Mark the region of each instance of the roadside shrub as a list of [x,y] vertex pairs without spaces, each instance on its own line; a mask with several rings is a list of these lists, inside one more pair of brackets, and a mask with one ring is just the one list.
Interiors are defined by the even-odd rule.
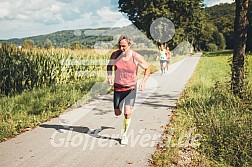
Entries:
[[206,51],[217,51],[218,50],[218,46],[216,44],[210,43],[208,44],[206,44]]

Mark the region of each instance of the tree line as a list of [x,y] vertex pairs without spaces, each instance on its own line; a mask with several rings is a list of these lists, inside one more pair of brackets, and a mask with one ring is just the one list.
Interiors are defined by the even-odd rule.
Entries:
[[[126,13],[128,17],[132,22],[135,25],[140,29],[145,32],[147,36],[151,39],[152,38],[150,33],[149,28],[153,21],[161,17],[169,18],[174,24],[176,29],[176,33],[172,40],[167,42],[170,47],[175,47],[183,41],[187,41],[191,43],[197,51],[198,50],[211,51],[227,49],[234,49],[234,29],[235,7],[235,3],[230,4],[226,3],[209,7],[205,7],[202,0],[197,0],[193,1],[187,0],[160,0],[156,1],[146,0],[143,1],[139,0],[134,1],[128,0],[119,0],[119,8],[121,12]],[[252,17],[251,12],[252,4],[250,4],[249,7],[248,17],[250,21],[248,31],[248,44],[247,50],[251,52],[252,39],[252,35],[251,31],[252,27]]]
[[[245,70],[244,72],[245,60],[245,51],[251,50],[251,28],[252,22],[251,16],[252,2],[248,0],[235,0],[235,3],[231,4],[222,4],[209,8],[205,8],[202,0],[197,0],[193,1],[189,0],[159,0],[155,1],[147,0],[119,0],[119,7],[120,11],[126,14],[133,24],[146,33],[147,37],[152,38],[151,31],[148,29],[155,20],[161,17],[169,18],[174,23],[176,30],[176,34],[171,40],[166,42],[169,46],[173,47],[177,46],[179,42],[187,41],[191,43],[195,50],[202,50],[206,51],[221,50],[228,48],[233,49],[233,57],[231,67],[232,76],[231,77],[231,89],[235,95],[237,95],[242,98],[244,88]],[[160,24],[161,25],[156,27],[157,32],[167,32],[166,27]],[[158,41],[157,40],[157,44],[160,45],[164,42]]]

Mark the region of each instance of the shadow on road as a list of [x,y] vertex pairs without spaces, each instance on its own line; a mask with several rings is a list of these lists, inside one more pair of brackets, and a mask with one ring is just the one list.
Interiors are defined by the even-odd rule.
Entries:
[[113,127],[100,126],[102,127],[94,130],[90,130],[90,128],[81,126],[67,126],[59,125],[45,124],[41,124],[40,127],[44,128],[48,128],[57,130],[60,133],[64,133],[60,130],[65,130],[72,131],[80,133],[88,134],[89,135],[96,138],[110,140],[114,140],[119,142],[121,140],[118,138],[108,137],[99,135],[100,132],[106,129],[116,129]]

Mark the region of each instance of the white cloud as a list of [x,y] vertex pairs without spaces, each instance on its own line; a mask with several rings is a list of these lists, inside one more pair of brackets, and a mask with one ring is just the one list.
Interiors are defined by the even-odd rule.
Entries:
[[122,17],[118,20],[117,21],[112,27],[121,27],[126,26],[133,23],[130,21],[126,18],[126,17]]
[[106,27],[114,25],[122,16],[117,7],[118,1],[104,0],[39,0],[1,0],[0,5],[0,39],[6,39],[11,38],[32,36],[37,35],[44,34],[67,29],[76,29],[89,28]]
[[[122,14],[122,13],[117,12],[113,11],[109,8],[108,7],[104,7],[102,8],[96,12],[98,16],[96,20],[97,21],[97,25],[100,26],[105,25],[106,27],[113,26],[116,24],[119,26],[122,26],[130,24],[131,22],[125,18]],[[119,23],[120,20],[121,25],[117,24]]]
[[207,4],[207,8],[208,7],[220,4],[221,3],[232,3],[235,1],[233,0],[205,0],[205,4]]
[[58,12],[62,9],[62,5],[58,4],[52,4],[50,7],[50,11],[53,12]]
[[0,2],[0,10],[1,8],[0,13],[0,19],[2,19],[9,15],[10,13],[10,11],[8,9],[10,5],[10,3],[8,2]]
[[98,10],[97,11],[98,16],[99,16],[103,19],[116,18],[120,18],[121,16],[122,15],[118,12],[115,12],[111,10],[107,7],[104,7]]
[[22,14],[17,14],[16,17],[16,19],[23,20],[28,20],[30,18],[26,15]]

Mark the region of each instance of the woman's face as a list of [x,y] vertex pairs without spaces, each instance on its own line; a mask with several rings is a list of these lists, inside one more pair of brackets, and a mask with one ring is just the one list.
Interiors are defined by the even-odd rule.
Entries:
[[122,39],[119,43],[119,49],[123,52],[124,52],[129,49],[130,46],[127,40],[126,39]]

